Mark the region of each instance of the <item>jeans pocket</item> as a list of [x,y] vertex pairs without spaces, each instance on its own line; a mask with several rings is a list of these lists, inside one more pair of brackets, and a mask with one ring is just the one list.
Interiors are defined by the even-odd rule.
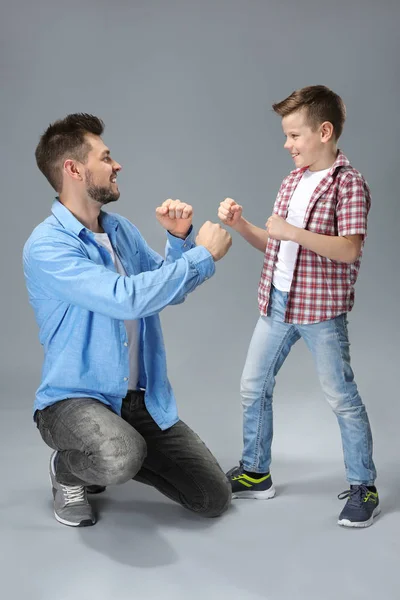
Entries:
[[335,318],[335,326],[339,342],[341,346],[349,346],[348,325],[347,313],[343,313]]

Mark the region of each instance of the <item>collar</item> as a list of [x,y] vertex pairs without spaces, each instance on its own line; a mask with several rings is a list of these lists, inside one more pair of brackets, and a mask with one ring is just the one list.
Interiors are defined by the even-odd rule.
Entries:
[[[57,196],[52,205],[52,213],[64,228],[74,233],[79,236],[82,231],[93,233],[87,228],[73,215],[71,211],[64,206]],[[101,210],[99,217],[99,222],[106,233],[110,233],[117,230],[118,226],[118,220],[113,215]]]

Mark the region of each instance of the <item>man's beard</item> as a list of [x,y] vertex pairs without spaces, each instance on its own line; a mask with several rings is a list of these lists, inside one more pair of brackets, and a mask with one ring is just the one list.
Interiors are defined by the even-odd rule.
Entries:
[[85,177],[86,184],[86,188],[87,192],[91,199],[92,199],[100,204],[105,205],[111,202],[114,202],[118,200],[120,196],[120,192],[117,190],[113,191],[111,188],[111,182],[109,187],[95,185],[93,182],[92,173],[90,172],[86,172]]

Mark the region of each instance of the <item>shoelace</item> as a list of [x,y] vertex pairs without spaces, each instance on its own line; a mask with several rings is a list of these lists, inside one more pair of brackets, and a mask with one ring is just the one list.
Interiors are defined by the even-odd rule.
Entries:
[[69,505],[79,503],[86,502],[85,491],[84,486],[68,486],[60,484],[64,494],[65,500],[65,505]]
[[241,460],[238,465],[234,467],[227,472],[227,476],[228,478],[231,477],[231,478],[241,476],[239,475],[243,474],[243,465]]
[[342,500],[349,497],[350,503],[360,505],[363,501],[367,501],[371,494],[371,493],[367,486],[363,485],[360,485],[352,489],[347,490],[343,492],[338,495],[338,499]]
[[243,474],[243,469],[240,467],[236,467],[232,469],[227,473],[227,476],[233,480],[239,479]]

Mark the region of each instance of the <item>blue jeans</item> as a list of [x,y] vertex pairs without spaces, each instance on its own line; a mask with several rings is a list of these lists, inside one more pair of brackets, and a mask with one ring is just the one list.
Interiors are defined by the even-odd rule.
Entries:
[[373,485],[376,477],[376,472],[372,457],[372,435],[366,410],[358,392],[350,362],[350,356],[346,314],[314,324],[303,325],[284,323],[284,317],[288,294],[272,287],[271,295],[267,316],[260,316],[250,344],[244,369],[241,380],[241,392],[244,415],[243,435],[244,445],[242,460],[245,469],[252,472],[265,473],[270,469],[273,428],[272,402],[276,376],[294,343],[303,338],[313,357],[322,389],[337,418],[341,433],[347,481],[351,484]]

